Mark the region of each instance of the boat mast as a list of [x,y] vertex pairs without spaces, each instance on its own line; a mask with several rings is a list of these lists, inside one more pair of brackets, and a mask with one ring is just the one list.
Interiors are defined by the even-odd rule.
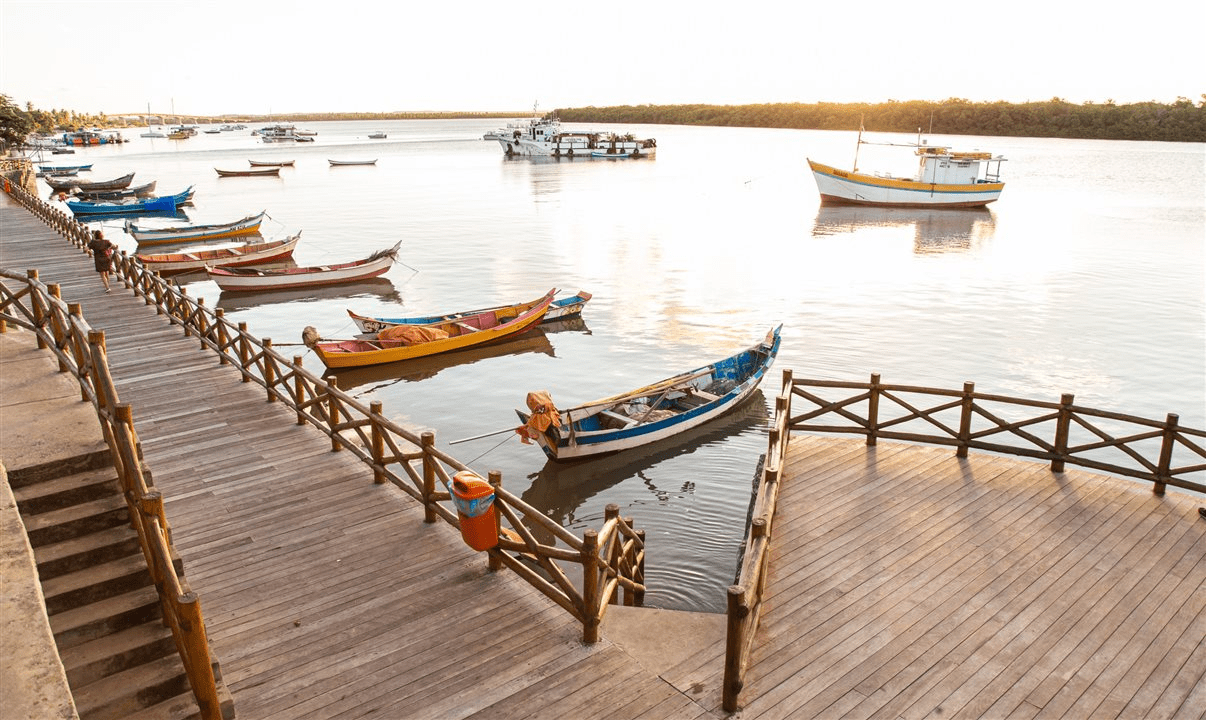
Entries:
[[852,171],[857,173],[858,169],[858,159],[859,149],[862,143],[862,136],[864,129],[863,116],[860,114],[860,125],[853,167]]

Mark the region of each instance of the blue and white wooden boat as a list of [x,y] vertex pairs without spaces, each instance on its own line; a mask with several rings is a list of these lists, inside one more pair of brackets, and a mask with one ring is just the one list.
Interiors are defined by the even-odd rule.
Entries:
[[[348,309],[349,315],[363,333],[377,333],[388,327],[400,325],[426,325],[454,321],[463,317],[485,313],[503,311],[517,307],[516,304],[450,313],[442,315],[407,317],[373,317],[360,315]],[[592,297],[592,293],[580,291],[574,295],[554,300],[550,305],[542,321],[547,322],[566,319],[580,315],[584,306]]]
[[39,165],[38,167],[39,171],[49,174],[56,174],[77,173],[81,171],[90,171],[93,166],[91,163],[84,165],[55,166]]
[[807,159],[817,185],[822,204],[843,205],[863,205],[885,207],[913,207],[958,208],[981,207],[997,200],[1003,191],[1004,183],[1000,181],[1000,165],[1006,158],[979,151],[967,152],[953,151],[947,147],[925,145],[919,136],[916,143],[903,147],[913,147],[920,160],[918,172],[914,178],[903,178],[884,173],[871,174],[858,171],[858,147],[864,144],[881,145],[901,145],[890,143],[871,143],[863,140],[860,127],[853,170],[847,171]]
[[144,227],[127,220],[124,226],[125,232],[143,245],[205,241],[231,238],[240,236],[258,234],[267,211],[260,212],[229,223],[192,225],[169,227]]
[[709,421],[735,408],[755,390],[772,364],[780,346],[781,325],[770,331],[762,341],[728,358],[629,392],[597,400],[564,410],[557,410],[547,392],[528,393],[528,411],[516,410],[523,424],[516,430],[527,444],[535,440],[550,459],[560,461],[580,459],[634,448],[668,438]]
[[177,196],[164,196],[166,197],[153,198],[125,203],[104,203],[67,201],[68,208],[76,215],[108,215],[131,214],[171,211],[175,211],[178,203]]

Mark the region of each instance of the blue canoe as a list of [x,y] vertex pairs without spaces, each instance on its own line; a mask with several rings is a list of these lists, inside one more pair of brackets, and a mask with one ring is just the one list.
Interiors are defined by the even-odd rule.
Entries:
[[762,341],[727,358],[634,390],[558,411],[547,392],[529,393],[527,400],[528,412],[516,411],[524,425],[517,429],[525,443],[534,440],[551,460],[560,461],[581,459],[635,448],[672,437],[703,424],[737,407],[753,393],[769,369],[780,347],[781,325],[770,331]]
[[69,209],[76,215],[106,215],[129,214],[169,211],[175,211],[177,204],[177,196],[167,196],[125,203],[104,203],[69,201],[66,203]]
[[[446,322],[467,316],[510,309],[516,306],[499,306],[439,315],[403,318],[398,316],[393,318],[361,316],[348,309],[349,315],[363,333],[376,333],[390,326],[403,325],[425,325]],[[546,323],[576,316],[580,314],[585,304],[592,296],[590,292],[580,291],[575,295],[555,300],[551,304],[542,321]]]

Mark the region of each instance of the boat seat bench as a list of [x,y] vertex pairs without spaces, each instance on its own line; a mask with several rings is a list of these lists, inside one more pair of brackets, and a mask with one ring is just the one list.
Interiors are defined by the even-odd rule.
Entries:
[[599,415],[619,423],[624,428],[633,426],[639,423],[636,419],[620,414],[610,410],[604,410],[599,413]]

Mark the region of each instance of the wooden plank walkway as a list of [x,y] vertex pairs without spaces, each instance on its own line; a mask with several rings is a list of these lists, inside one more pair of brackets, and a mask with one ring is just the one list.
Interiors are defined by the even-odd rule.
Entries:
[[[6,198],[0,200],[0,265],[12,270],[36,267],[105,332],[121,399],[129,401],[191,581],[202,599],[214,644],[241,718],[575,718],[719,718],[724,641],[655,674],[611,641],[583,647],[577,622],[508,572],[492,574],[446,525],[423,525],[417,505],[389,486],[374,486],[364,467],[347,453],[329,453],[329,440],[250,386],[124,290],[105,296],[88,260]],[[951,449],[799,436],[791,440],[772,549],[767,605],[737,718],[1104,717],[1200,718],[1206,715],[1206,522],[1184,494],[1152,495],[1148,486],[1077,471],[1053,475],[1044,464],[987,456],[958,460]]]
[[591,647],[581,644],[581,624],[510,572],[489,573],[485,557],[466,548],[455,530],[442,523],[424,525],[419,505],[391,485],[373,485],[371,471],[349,453],[330,453],[330,440],[314,428],[295,425],[295,413],[267,400],[259,385],[239,383],[239,375],[117,283],[107,296],[88,258],[4,195],[0,199],[0,266],[16,271],[37,268],[43,281],[60,284],[64,300],[81,303],[88,322],[105,332],[112,372],[121,401],[131,403],[146,459],[166,500],[166,510],[190,583],[199,594],[214,649],[241,719],[364,718],[572,717],[604,711],[614,717],[689,718],[707,713],[606,638]]

